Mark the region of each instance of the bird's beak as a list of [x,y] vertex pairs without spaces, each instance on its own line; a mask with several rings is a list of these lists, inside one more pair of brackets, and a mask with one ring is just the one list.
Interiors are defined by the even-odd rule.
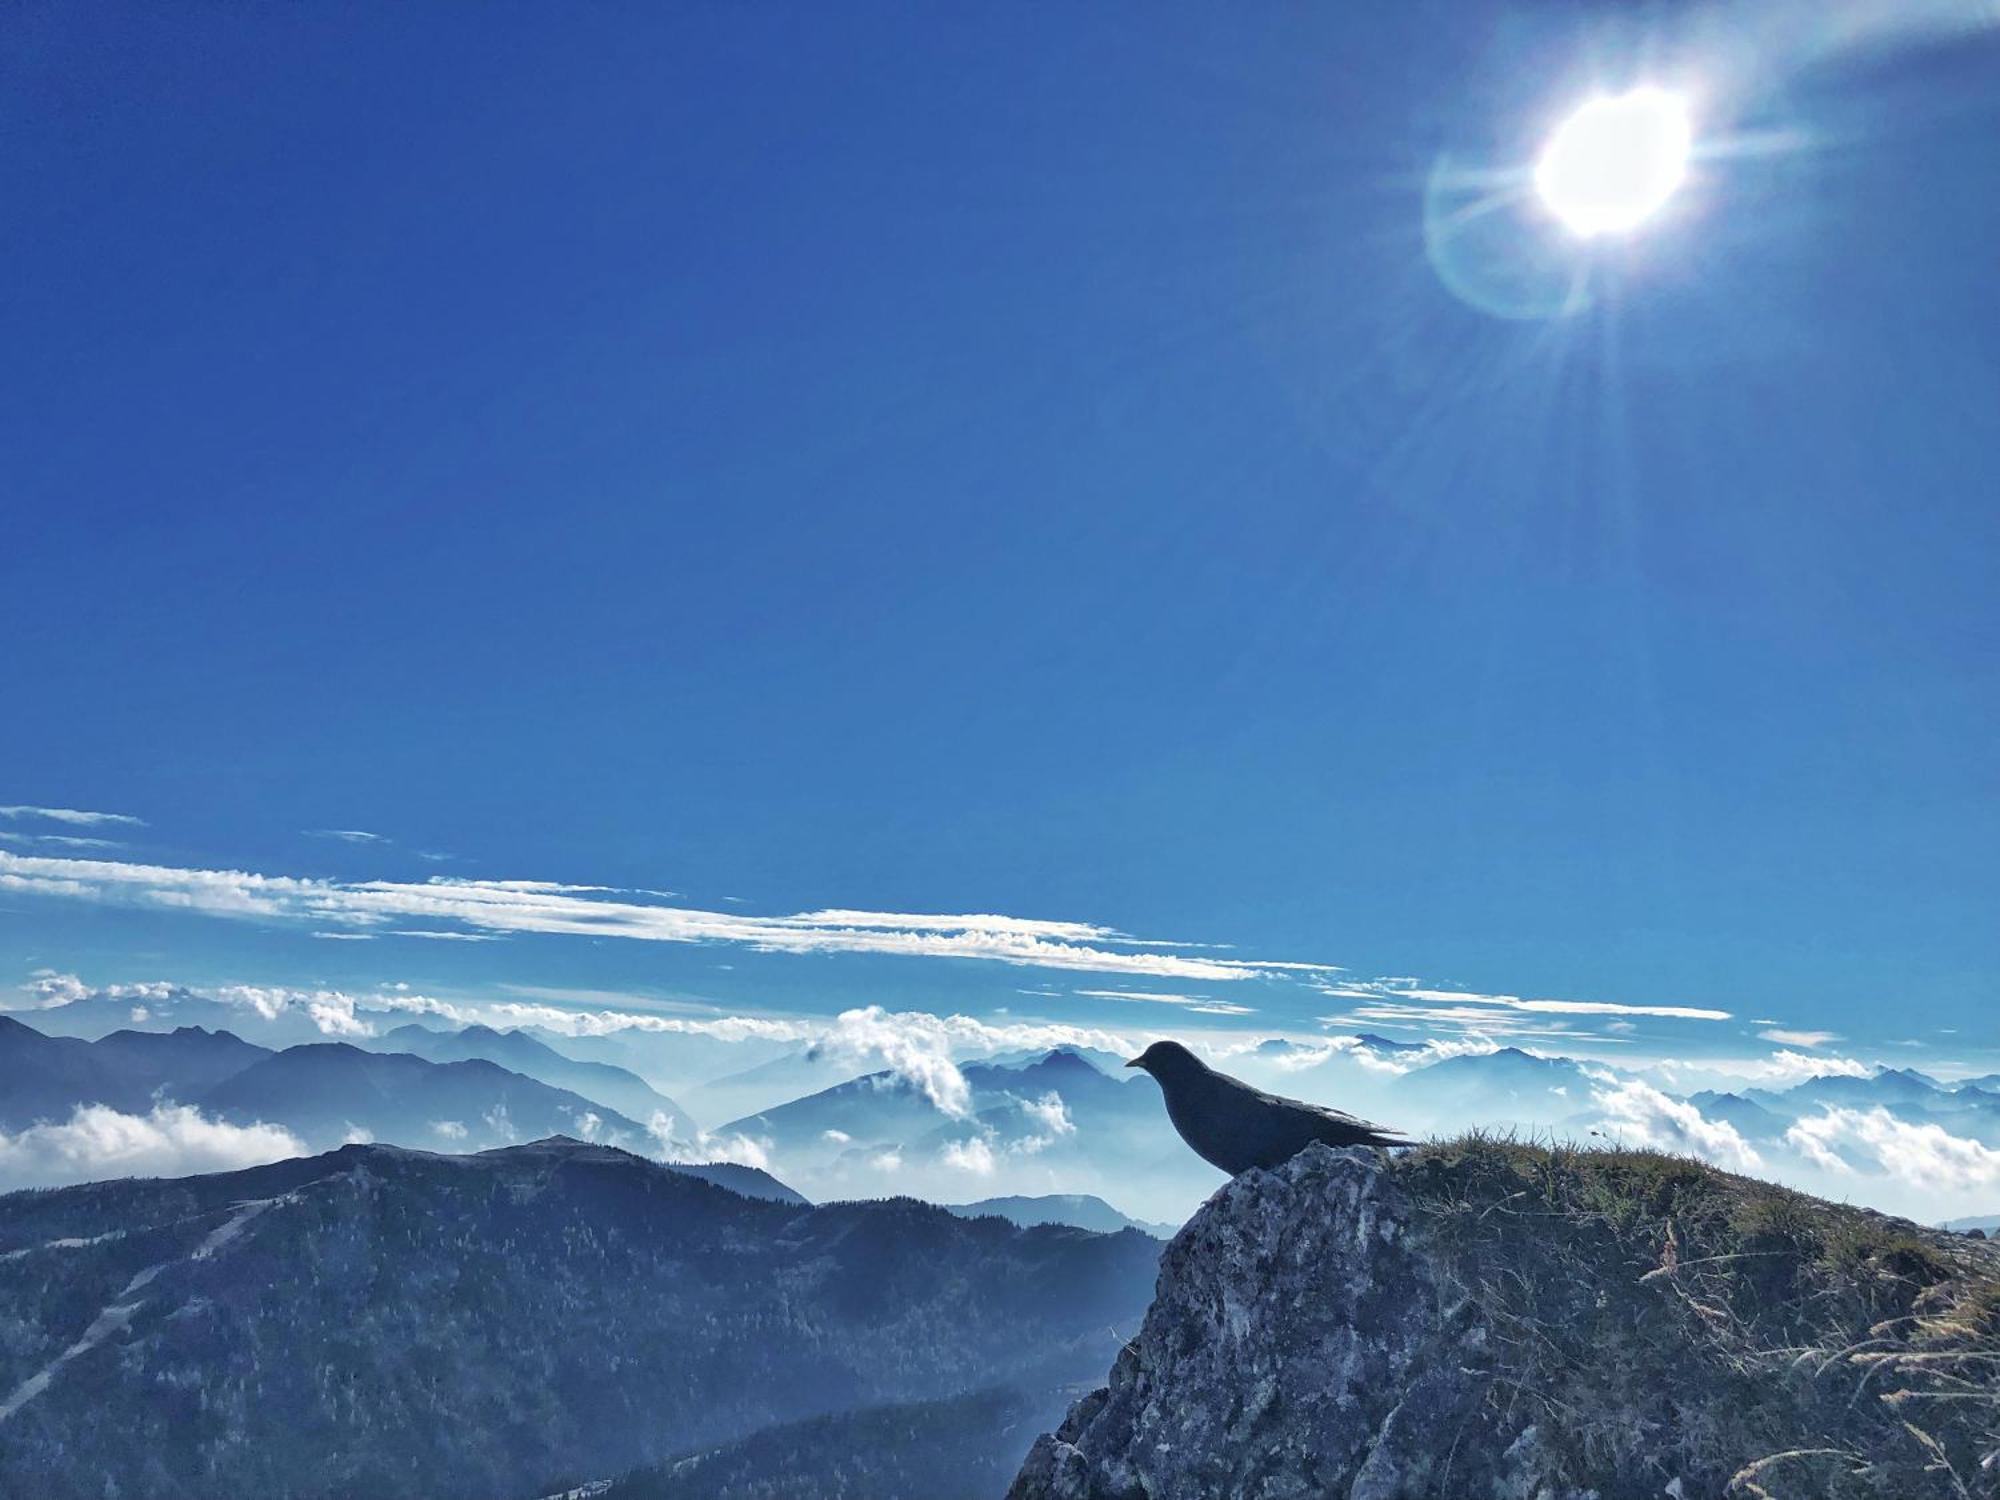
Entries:
[[1135,1058],[1127,1061],[1124,1065],[1126,1067],[1137,1067],[1141,1065],[1141,1059]]

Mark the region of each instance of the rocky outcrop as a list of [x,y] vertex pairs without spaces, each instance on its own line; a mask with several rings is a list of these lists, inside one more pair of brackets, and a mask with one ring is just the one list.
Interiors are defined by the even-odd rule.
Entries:
[[1992,1495],[2000,1475],[2000,1263],[1984,1248],[1723,1174],[1684,1160],[1633,1153],[1562,1153],[1477,1141],[1389,1157],[1313,1146],[1276,1171],[1245,1173],[1220,1190],[1169,1245],[1144,1328],[1117,1358],[1107,1386],[1077,1403],[1058,1432],[1037,1439],[1009,1500],[1305,1500],[1616,1500],[1734,1494],[1776,1500],[1861,1496],[1901,1500]]

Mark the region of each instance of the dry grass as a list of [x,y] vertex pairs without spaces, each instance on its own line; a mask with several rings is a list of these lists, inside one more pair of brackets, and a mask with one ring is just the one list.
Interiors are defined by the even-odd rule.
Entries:
[[1611,1495],[1657,1495],[1678,1478],[1685,1494],[1776,1500],[1963,1500],[2000,1495],[2000,1249],[1730,1175],[1691,1159],[1646,1152],[1592,1150],[1477,1136],[1419,1147],[1398,1162],[1452,1287],[1496,1332],[1488,1397],[1510,1420],[1531,1419],[1572,1480]]

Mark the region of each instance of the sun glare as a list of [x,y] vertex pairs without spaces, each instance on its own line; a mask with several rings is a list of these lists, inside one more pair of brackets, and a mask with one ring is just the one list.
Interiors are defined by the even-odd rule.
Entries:
[[1631,231],[1651,217],[1669,200],[1685,178],[1693,135],[1687,103],[1680,95],[1655,86],[1643,86],[1618,95],[1600,95],[1584,103],[1559,126],[1549,140],[1535,168],[1535,186],[1544,204],[1572,233],[1585,238]]

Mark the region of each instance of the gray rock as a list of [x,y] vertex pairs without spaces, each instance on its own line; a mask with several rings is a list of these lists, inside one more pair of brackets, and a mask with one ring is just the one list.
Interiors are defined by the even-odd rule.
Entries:
[[1221,1189],[1172,1242],[1164,1255],[1155,1301],[1138,1339],[1117,1360],[1108,1388],[1079,1403],[1058,1433],[1038,1440],[1010,1494],[1017,1500],[1210,1500],[1221,1495],[1287,1500],[1338,1494],[1349,1500],[1393,1500],[1413,1493],[1508,1493],[1450,1486],[1495,1477],[1457,1467],[1452,1445],[1436,1436],[1453,1428],[1484,1388],[1477,1372],[1487,1363],[1480,1326],[1436,1286],[1428,1259],[1411,1241],[1409,1205],[1373,1150],[1314,1145],[1276,1170],[1246,1172]]
[[[1779,1500],[1835,1494],[1828,1463],[1865,1486],[1837,1493],[1914,1499],[1953,1492],[1890,1411],[1849,1405],[1876,1400],[1863,1368],[1831,1363],[1814,1379],[1791,1372],[1796,1349],[1757,1363],[1762,1332],[1709,1336],[1717,1298],[1763,1296],[1746,1282],[1702,1284],[1692,1278],[1735,1269],[1718,1261],[1680,1272],[1674,1219],[1609,1227],[1599,1211],[1546,1210],[1502,1183],[1488,1198],[1432,1189],[1456,1170],[1452,1164],[1314,1144],[1277,1169],[1247,1171],[1219,1190],[1168,1246],[1143,1329],[1117,1358],[1106,1386],[1076,1404],[1058,1431],[1037,1438],[1008,1500],[1623,1500],[1722,1495],[1739,1468],[1785,1449],[1846,1450],[1856,1459],[1782,1456],[1764,1477]],[[1639,1168],[1687,1178],[1700,1193],[1783,1192],[1653,1157]],[[1975,1474],[1979,1450],[1946,1436],[1963,1474]],[[1525,1304],[1548,1318],[1532,1329],[1513,1312]],[[1833,1349],[1859,1329],[1828,1329]],[[1510,1304],[1509,1276],[1531,1291]]]

